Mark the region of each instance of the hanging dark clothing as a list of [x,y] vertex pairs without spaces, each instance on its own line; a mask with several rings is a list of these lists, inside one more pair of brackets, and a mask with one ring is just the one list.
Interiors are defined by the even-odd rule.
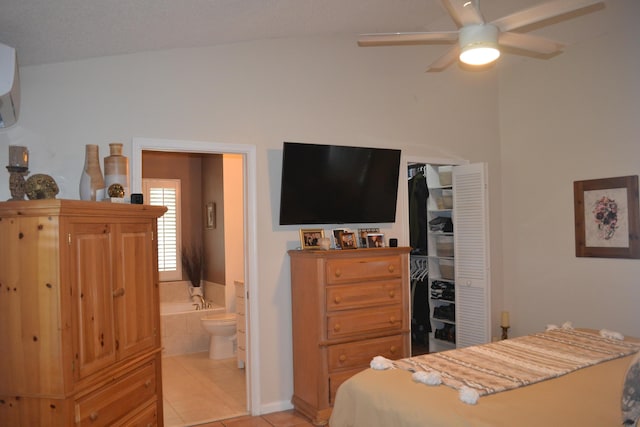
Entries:
[[410,238],[410,245],[413,249],[412,253],[426,255],[427,253],[427,199],[429,195],[426,178],[422,172],[418,172],[416,175],[409,179],[408,185],[409,193],[409,216]]

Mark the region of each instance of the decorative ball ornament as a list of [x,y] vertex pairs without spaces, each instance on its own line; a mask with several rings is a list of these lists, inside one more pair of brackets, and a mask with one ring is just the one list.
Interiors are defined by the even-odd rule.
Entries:
[[34,174],[27,179],[25,183],[25,193],[30,200],[45,199],[55,199],[55,196],[59,193],[59,188],[56,182],[51,176],[44,174]]
[[117,183],[113,183],[115,184],[111,184],[108,188],[108,193],[109,197],[118,198],[124,198],[125,192],[124,188],[121,184]]

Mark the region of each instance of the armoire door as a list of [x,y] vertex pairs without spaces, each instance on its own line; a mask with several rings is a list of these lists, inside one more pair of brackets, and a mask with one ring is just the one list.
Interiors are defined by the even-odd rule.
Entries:
[[120,359],[160,344],[157,308],[160,304],[155,299],[156,274],[157,266],[151,260],[155,259],[154,252],[153,230],[151,224],[147,223],[121,223],[117,241],[117,254],[118,266],[114,283],[115,305],[117,324],[117,337],[118,355]]
[[73,316],[76,327],[74,342],[75,359],[78,365],[77,374],[80,379],[115,362],[116,356],[114,313],[113,280],[113,234],[112,225],[101,223],[73,223],[69,225],[70,262],[70,275],[72,283]]

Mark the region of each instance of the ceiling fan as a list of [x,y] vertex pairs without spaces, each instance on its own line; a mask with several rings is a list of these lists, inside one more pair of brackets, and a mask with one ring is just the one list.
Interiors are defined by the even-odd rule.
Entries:
[[571,14],[603,3],[603,0],[557,0],[544,3],[486,23],[479,7],[479,0],[441,0],[442,4],[451,16],[457,27],[457,31],[388,33],[362,34],[357,43],[361,47],[418,44],[459,43],[430,65],[428,72],[442,71],[458,59],[468,65],[485,65],[497,60],[500,55],[499,47],[506,47],[530,53],[549,56],[561,52],[564,44],[538,36],[513,31],[559,17],[569,18]]

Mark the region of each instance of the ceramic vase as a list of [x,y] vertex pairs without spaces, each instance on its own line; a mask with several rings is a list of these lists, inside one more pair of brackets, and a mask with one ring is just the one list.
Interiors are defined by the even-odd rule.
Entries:
[[109,197],[114,197],[121,198],[126,196],[130,196],[129,189],[129,166],[127,157],[122,155],[123,143],[110,143],[110,156],[105,157],[104,161],[105,179],[105,191]]
[[87,144],[85,150],[85,162],[80,182],[79,191],[81,200],[101,201],[104,197],[104,192],[105,184],[100,166],[99,155],[99,149],[98,145],[92,144]]

